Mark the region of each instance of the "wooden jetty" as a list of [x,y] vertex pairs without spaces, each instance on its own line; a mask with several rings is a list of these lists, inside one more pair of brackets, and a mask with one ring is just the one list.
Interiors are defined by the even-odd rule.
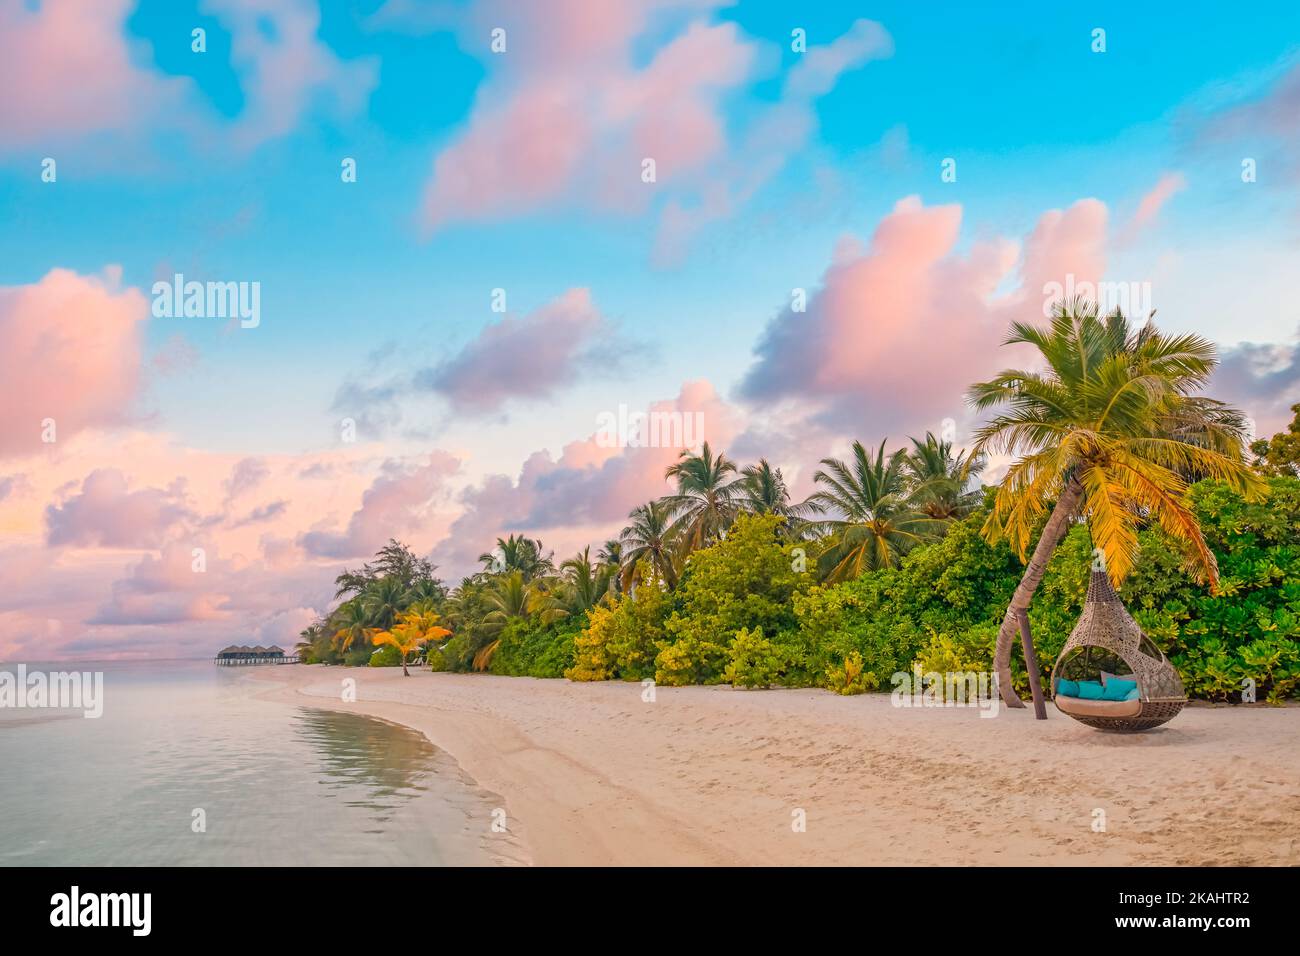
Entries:
[[215,663],[224,666],[256,665],[265,664],[291,664],[300,662],[296,655],[286,655],[283,649],[277,646],[266,647],[258,646],[252,647],[231,645],[221,650],[214,659]]

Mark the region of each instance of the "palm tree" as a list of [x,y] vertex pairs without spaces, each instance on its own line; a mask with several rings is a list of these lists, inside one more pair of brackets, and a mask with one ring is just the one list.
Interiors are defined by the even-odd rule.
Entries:
[[404,676],[410,676],[407,664],[408,657],[411,653],[416,652],[421,645],[450,635],[451,631],[437,625],[440,616],[426,605],[416,605],[401,614],[396,624],[390,629],[374,633],[372,639],[375,645],[390,645],[397,649],[401,655],[401,659]]
[[671,518],[672,511],[669,504],[662,500],[652,501],[633,510],[629,515],[632,523],[621,531],[622,553],[622,587],[625,592],[635,583],[641,563],[646,562],[669,590],[675,586],[678,575],[678,550]]
[[608,594],[619,594],[622,589],[622,579],[621,572],[624,556],[622,542],[618,539],[608,539],[602,546],[598,554],[598,559],[602,567],[607,568],[610,572],[608,578]]
[[948,521],[965,517],[979,505],[982,496],[979,489],[967,490],[971,480],[983,470],[985,463],[981,457],[962,452],[954,455],[950,442],[939,440],[928,431],[923,442],[911,438],[914,447],[905,460],[905,467],[911,487],[911,497],[918,510],[932,518]]
[[792,505],[788,488],[780,468],[773,468],[766,458],[761,458],[757,464],[746,466],[741,472],[743,479],[738,500],[739,509],[753,514],[774,514],[786,518],[785,530],[787,534],[798,534],[802,529],[802,522],[812,510],[807,502]]
[[372,619],[363,606],[360,598],[354,598],[339,606],[331,617],[335,628],[333,636],[342,652],[349,650],[356,641],[364,639],[373,630]]
[[489,573],[519,571],[526,582],[550,573],[554,570],[551,554],[543,554],[543,546],[540,540],[511,534],[507,539],[498,538],[495,551],[482,553],[478,559]]
[[736,476],[736,465],[720,452],[714,457],[709,444],[705,442],[699,455],[683,450],[678,462],[666,469],[665,477],[677,479],[678,492],[663,499],[669,503],[679,542],[687,552],[703,547],[725,535],[738,510],[737,500],[743,491],[744,479]]
[[548,619],[580,615],[589,610],[607,597],[616,566],[605,563],[595,564],[589,559],[589,547],[561,564],[563,580],[550,609],[559,612]]
[[1101,319],[1095,304],[1077,300],[1057,305],[1047,329],[1014,322],[1006,344],[1030,344],[1037,349],[1045,366],[1044,371],[1008,370],[970,389],[970,403],[979,410],[1006,407],[978,431],[975,453],[1000,452],[1019,455],[1003,477],[983,533],[991,543],[1006,538],[1023,561],[1034,530],[1055,501],[1001,625],[995,649],[995,664],[1003,698],[1009,707],[1025,706],[1011,685],[1010,646],[1020,628],[1033,687],[1038,675],[1028,624],[1027,610],[1052,554],[1073,519],[1082,514],[1111,579],[1118,584],[1131,569],[1137,550],[1137,525],[1148,518],[1188,547],[1194,575],[1217,587],[1217,564],[1184,497],[1190,478],[1214,477],[1253,497],[1261,485],[1242,460],[1246,424],[1238,412],[1219,402],[1190,394],[1204,387],[1217,363],[1214,344],[1195,334],[1172,336],[1159,332],[1151,322],[1137,329],[1118,310]]
[[[486,602],[490,610],[482,617],[482,621],[489,634],[498,633],[513,619],[525,619],[536,614],[544,615],[553,609],[550,596],[538,583],[525,580],[523,572],[517,569],[499,578],[485,594]],[[475,652],[472,663],[475,670],[486,670],[502,640],[497,637]]]
[[789,492],[780,469],[772,467],[765,457],[760,459],[758,464],[746,466],[741,472],[743,479],[740,489],[739,504],[743,510],[757,514],[784,514],[789,502]]
[[360,594],[359,602],[369,620],[370,626],[383,630],[389,629],[403,610],[411,603],[411,596],[406,585],[397,576],[387,576],[375,580]]
[[823,468],[815,473],[814,481],[823,488],[809,497],[808,506],[820,513],[829,513],[835,516],[811,522],[809,527],[819,534],[830,534],[833,540],[821,556],[824,580],[838,582],[859,576],[863,571],[896,566],[901,556],[943,524],[915,510],[909,499],[905,474],[906,452],[900,449],[886,458],[884,441],[873,458],[859,441],[854,441],[850,464],[834,458],[822,459]]

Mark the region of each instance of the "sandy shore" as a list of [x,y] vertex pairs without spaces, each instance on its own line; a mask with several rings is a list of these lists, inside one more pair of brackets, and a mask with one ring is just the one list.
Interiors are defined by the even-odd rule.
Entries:
[[[655,702],[643,702],[640,684],[589,684],[415,671],[408,680],[396,669],[296,666],[264,669],[256,676],[278,682],[267,697],[371,715],[415,727],[446,752],[480,785],[504,796],[508,829],[536,864],[873,864],[877,865],[1054,864],[1274,865],[1300,862],[1300,707],[1191,707],[1161,730],[1132,736],[1102,734],[1050,710],[1048,722],[1034,722],[1031,711],[1004,711],[990,720],[974,709],[900,709],[885,694],[845,698],[815,690],[739,691],[726,687],[657,688]],[[356,679],[357,703],[341,702],[343,679]],[[807,830],[795,832],[801,810]],[[1104,833],[1093,829],[1104,811]]]

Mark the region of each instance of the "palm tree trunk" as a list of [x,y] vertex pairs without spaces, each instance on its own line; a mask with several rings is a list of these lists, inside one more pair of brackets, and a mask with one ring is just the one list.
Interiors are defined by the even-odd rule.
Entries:
[[[1027,655],[1033,655],[1032,642],[1027,629],[1027,612],[1033,596],[1043,577],[1052,554],[1067,530],[1070,522],[1077,512],[1082,498],[1082,486],[1076,478],[1071,478],[1063,490],[1037,543],[1025,572],[1014,594],[998,633],[995,651],[995,665],[1001,697],[1005,705],[1012,708],[1021,708],[1025,706],[1013,687],[1010,666],[1011,649],[1017,633],[1021,634]],[[1038,665],[1027,656],[1026,666],[1031,672]],[[1023,613],[1027,630],[1020,632]]]
[[407,666],[407,655],[404,650],[402,653],[402,664],[404,677],[405,676],[409,677],[409,672]]

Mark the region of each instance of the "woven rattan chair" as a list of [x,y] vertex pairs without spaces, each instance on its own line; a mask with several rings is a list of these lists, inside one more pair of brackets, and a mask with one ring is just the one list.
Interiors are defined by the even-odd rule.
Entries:
[[[1121,602],[1104,571],[1093,571],[1081,617],[1063,648],[1052,672],[1051,688],[1058,710],[1089,726],[1112,732],[1137,732],[1160,726],[1175,717],[1188,702],[1184,687],[1175,668],[1145,634]],[[1138,682],[1139,699],[1132,701],[1097,701],[1058,696],[1056,690],[1059,679],[1094,679],[1102,669]]]

